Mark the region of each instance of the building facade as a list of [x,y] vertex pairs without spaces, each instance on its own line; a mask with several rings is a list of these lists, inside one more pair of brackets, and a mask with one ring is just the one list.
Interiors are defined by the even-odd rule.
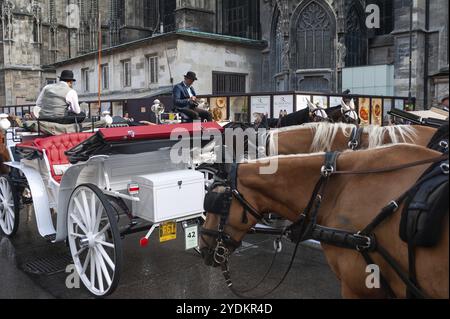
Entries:
[[[91,97],[98,89],[97,74],[102,73],[103,91],[112,96],[128,94],[130,98],[145,91],[150,95],[172,85],[172,79],[191,69],[196,70],[203,81],[198,83],[201,93],[227,93],[298,90],[304,91],[339,92],[349,88],[353,93],[408,96],[411,76],[411,95],[417,97],[418,106],[432,106],[448,91],[448,0],[164,0],[0,0],[0,105],[11,105],[33,102],[42,86],[56,80],[56,74],[65,68],[72,68],[80,79],[77,84],[82,96]],[[103,51],[102,71],[98,71],[97,51],[101,42]],[[410,31],[410,18],[411,6],[413,15]],[[412,63],[408,62],[412,47]]]

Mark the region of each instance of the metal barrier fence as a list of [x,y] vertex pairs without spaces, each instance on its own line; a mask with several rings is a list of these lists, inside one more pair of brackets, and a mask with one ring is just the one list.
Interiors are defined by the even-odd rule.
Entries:
[[[308,107],[307,99],[314,104],[318,103],[325,108],[340,106],[343,98],[348,99],[353,99],[363,125],[383,125],[389,122],[389,112],[393,109],[412,111],[416,110],[416,101],[415,97],[409,105],[407,97],[363,95],[351,95],[298,92],[278,92],[243,94],[213,95],[206,95],[198,96],[199,100],[204,98],[209,105],[215,120],[228,120],[236,122],[253,122],[253,113],[262,113],[276,119],[283,113],[292,113]],[[155,99],[161,100],[166,107],[166,112],[171,112],[173,107],[171,97],[167,95],[144,99],[134,99],[103,101],[100,107],[97,102],[82,102],[87,109],[89,116],[98,116],[103,111],[108,110],[112,116],[123,116],[127,113],[136,120],[142,120],[153,121],[155,117],[150,110]],[[6,106],[0,107],[0,113],[12,114],[23,116],[27,113],[31,113],[33,105],[19,105],[17,106]]]

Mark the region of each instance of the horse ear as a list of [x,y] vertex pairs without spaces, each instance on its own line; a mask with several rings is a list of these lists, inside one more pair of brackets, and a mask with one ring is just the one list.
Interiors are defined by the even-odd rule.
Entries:
[[354,99],[351,99],[350,103],[349,107],[350,105],[351,110],[355,111],[356,109],[356,107]]
[[350,107],[345,103],[344,99],[342,99],[341,104],[342,109],[346,110],[346,111],[350,109]]
[[318,107],[314,104],[308,99],[307,98],[308,106],[311,112],[315,111],[317,108]]

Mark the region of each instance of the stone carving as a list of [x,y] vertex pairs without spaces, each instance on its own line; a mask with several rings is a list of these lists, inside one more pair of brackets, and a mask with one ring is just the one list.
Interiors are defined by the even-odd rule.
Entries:
[[14,4],[10,1],[4,1],[2,5],[2,23],[3,35],[3,39],[8,40],[13,40],[14,33],[13,30],[13,14]]
[[342,37],[341,38],[337,44],[337,65],[338,69],[341,69],[345,67],[345,63],[347,54],[347,49],[345,43],[345,39],[346,38]]

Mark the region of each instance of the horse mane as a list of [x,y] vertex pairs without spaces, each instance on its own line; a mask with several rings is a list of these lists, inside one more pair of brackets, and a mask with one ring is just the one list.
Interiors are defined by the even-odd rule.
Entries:
[[[297,154],[283,155],[274,155],[262,158],[245,160],[241,164],[257,164],[255,163],[265,164],[270,161],[284,159],[293,159],[308,158],[318,156],[322,156],[327,153],[324,151],[320,151],[312,153]],[[411,147],[419,149],[424,148],[415,144],[401,143],[396,144],[390,143],[392,144],[384,144],[367,150],[380,150],[392,148],[400,146]],[[354,153],[354,151],[350,149],[340,152],[341,154]]]
[[[363,133],[368,135],[369,139],[368,149],[373,149],[384,145],[384,140],[386,136],[389,136],[392,144],[407,143],[412,143],[416,137],[417,139],[417,130],[412,126],[408,125],[386,126],[383,127],[379,126],[371,125],[363,128]],[[352,131],[356,127],[355,125],[340,123],[335,124],[327,123],[319,123],[315,128],[315,136],[312,145],[311,152],[326,151],[331,151],[331,148],[337,135],[341,130],[345,137],[350,138]]]
[[[272,132],[271,131],[269,136],[270,154],[273,154],[275,136],[281,133],[309,129],[314,133],[314,137],[310,152],[314,153],[326,151],[330,151],[338,133],[342,132],[346,138],[350,138],[353,129],[358,127],[353,124],[320,122],[322,123],[308,123],[303,125],[279,129]],[[392,144],[407,143],[411,143],[417,136],[417,130],[412,126],[406,125],[388,126],[384,127],[371,125],[373,126],[365,126],[363,132],[369,136],[369,144],[368,148],[371,149],[383,146],[386,135],[390,137]]]

